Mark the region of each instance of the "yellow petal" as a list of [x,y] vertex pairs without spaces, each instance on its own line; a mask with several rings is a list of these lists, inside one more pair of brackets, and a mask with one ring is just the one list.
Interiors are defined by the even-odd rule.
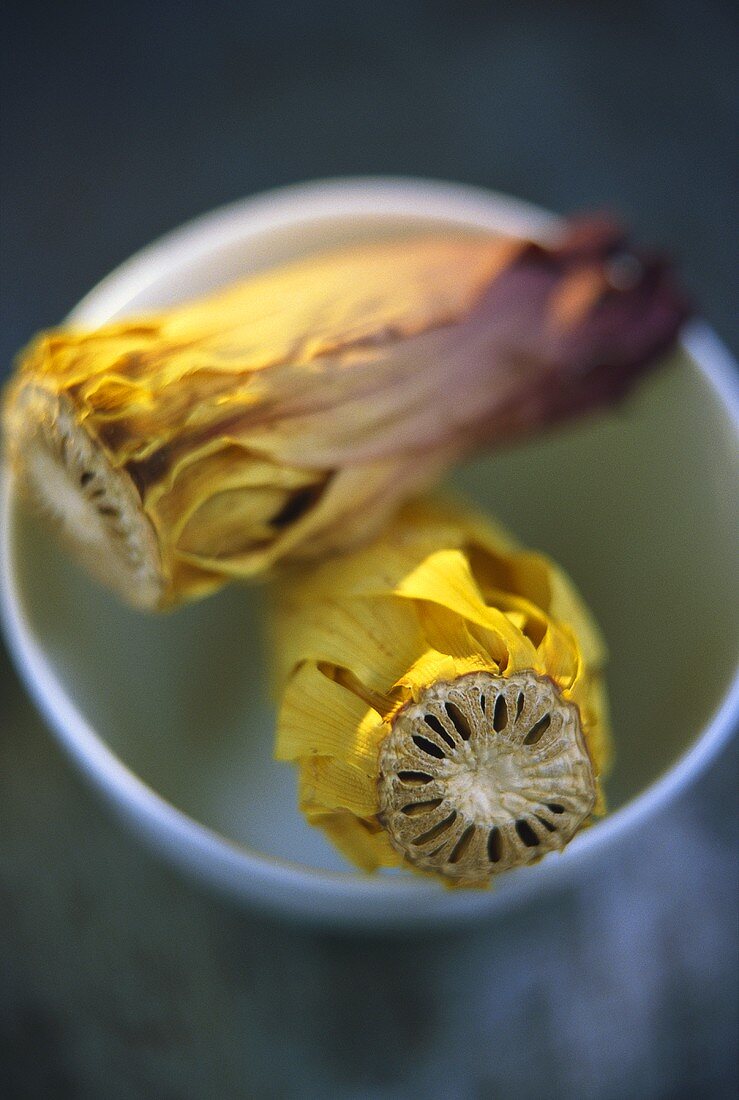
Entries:
[[552,619],[569,625],[578,638],[578,643],[587,664],[592,667],[601,667],[606,661],[606,648],[600,631],[566,573],[544,554],[524,553],[511,558],[511,587],[545,610]]
[[437,682],[450,682],[468,673],[494,669],[492,662],[484,657],[475,653],[472,646],[469,654],[453,656],[433,649],[426,650],[398,680],[398,686],[405,689],[403,696],[398,700],[398,707],[407,702],[409,698],[416,700],[424,689]]
[[[605,678],[599,670],[589,671],[582,666],[572,686],[563,694],[578,706],[581,716],[585,739],[596,774],[601,777],[606,777],[610,770],[613,757],[613,747],[608,699]],[[602,789],[599,788],[600,799],[595,812],[603,813],[605,804]]]
[[432,602],[441,605],[474,622],[484,625],[486,609],[479,589],[472,575],[468,561],[460,550],[443,549],[432,553],[400,579],[394,590],[396,594],[407,598]]
[[401,857],[392,847],[385,832],[375,823],[374,830],[370,823],[347,812],[341,811],[326,812],[319,809],[303,807],[306,818],[311,825],[321,828],[336,847],[351,863],[368,872],[372,872],[381,868],[398,867],[402,861]]
[[274,651],[278,656],[277,678],[279,683],[296,666],[305,661],[315,664],[325,663],[348,669],[371,690],[382,693],[395,683],[423,646],[423,637],[413,607],[393,598],[371,599],[363,597],[340,603],[326,603],[320,595],[311,601],[309,584],[295,603],[290,599],[296,589],[285,579],[278,592],[273,627]]
[[301,774],[301,803],[333,810],[348,811],[361,818],[371,818],[378,813],[378,800],[376,779],[343,760],[318,756],[302,758],[300,762]]
[[308,662],[299,667],[286,688],[280,709],[275,748],[276,759],[294,760],[319,754],[344,760],[353,767],[371,776],[377,774],[377,754],[379,742],[387,730],[376,711],[369,709],[364,702],[320,672],[313,663]]
[[369,345],[387,337],[388,331],[399,337],[421,332],[444,321],[448,323],[469,307],[485,284],[507,259],[507,253],[491,238],[416,237],[408,240],[371,243],[308,257],[257,276],[151,320],[161,326],[167,339],[185,345],[207,333],[218,343],[220,368],[233,370],[233,360],[250,362],[257,370],[275,362],[305,363],[349,345]]

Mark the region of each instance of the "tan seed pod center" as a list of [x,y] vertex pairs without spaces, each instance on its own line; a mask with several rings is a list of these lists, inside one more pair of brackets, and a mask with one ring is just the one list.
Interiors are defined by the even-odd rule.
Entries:
[[60,530],[65,540],[74,548],[77,558],[101,581],[138,606],[149,608],[158,603],[163,587],[163,580],[154,531],[142,508],[133,485],[125,474],[115,470],[78,420],[68,399],[33,385],[26,385],[17,393],[6,417],[9,451],[20,489],[32,498]]
[[380,817],[394,847],[414,865],[460,883],[477,884],[506,869],[534,862],[553,849],[562,849],[592,812],[596,795],[594,775],[582,734],[577,707],[563,699],[553,682],[528,670],[506,678],[485,672],[473,673],[426,688],[418,700],[400,709],[381,748],[379,787]]

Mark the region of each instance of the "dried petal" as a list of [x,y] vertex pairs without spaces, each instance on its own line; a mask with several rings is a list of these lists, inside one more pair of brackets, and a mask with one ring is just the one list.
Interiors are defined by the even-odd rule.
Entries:
[[574,224],[549,245],[484,236],[420,237],[362,245],[300,261],[156,316],[114,322],[93,331],[61,330],[41,336],[28,348],[6,396],[6,440],[21,482],[63,517],[68,535],[98,576],[140,607],[160,607],[206,594],[233,577],[255,576],[283,561],[323,555],[359,543],[379,530],[401,501],[431,483],[446,466],[477,445],[499,443],[617,396],[672,342],[686,311],[662,263],[627,253],[622,233],[597,222]]
[[535,861],[552,849],[561,849],[593,814],[605,810],[600,781],[608,757],[609,733],[601,679],[605,650],[598,631],[568,578],[544,557],[524,551],[504,532],[454,505],[422,501],[404,505],[395,522],[380,538],[351,554],[284,576],[275,597],[274,646],[278,680],[283,687],[276,746],[276,757],[297,763],[300,775],[300,804],[307,821],[321,828],[360,867],[404,866],[456,885],[479,886],[510,867]]

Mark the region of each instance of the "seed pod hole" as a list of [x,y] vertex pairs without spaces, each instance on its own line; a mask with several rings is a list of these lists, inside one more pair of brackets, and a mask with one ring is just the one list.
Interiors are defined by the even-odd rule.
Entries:
[[463,857],[469,846],[473,838],[476,826],[470,824],[464,831],[459,839],[456,843],[449,857],[449,862],[452,864],[458,863]]
[[421,751],[432,757],[439,759],[445,758],[445,754],[441,748],[426,738],[421,735],[416,735],[411,739]]
[[437,717],[431,714],[427,714],[425,718],[426,724],[443,739],[450,748],[454,748],[454,741],[452,737]]
[[416,847],[438,838],[450,828],[456,819],[457,815],[456,811],[452,811],[446,818],[434,826],[430,829],[414,839],[412,842]]
[[437,808],[444,801],[440,798],[437,799],[413,803],[411,803],[402,808],[402,812],[407,816],[418,816],[429,812]]
[[549,729],[551,722],[551,714],[545,714],[532,726],[523,743],[528,746],[534,745],[538,743],[545,732]]
[[462,740],[467,741],[470,739],[472,731],[469,722],[461,710],[455,703],[448,701],[445,705],[446,712]]
[[[414,866],[464,884],[478,885],[494,874],[538,860],[550,850],[561,850],[591,813],[595,800],[595,779],[582,735],[578,708],[565,700],[551,680],[528,670],[505,677],[491,672],[468,673],[450,682],[439,681],[424,689],[418,698],[400,707],[379,750],[379,818],[393,846]],[[530,750],[554,726],[558,735],[547,740],[545,753]],[[413,802],[412,787],[417,787],[419,801]],[[556,825],[549,818],[557,814]]]
[[540,839],[535,832],[528,821],[522,819],[518,819],[515,824],[516,833],[527,847],[537,847],[540,843]]
[[504,730],[508,722],[508,710],[505,697],[501,692],[496,699],[493,715],[493,727],[496,732],[500,732]]
[[487,853],[489,861],[494,864],[500,862],[503,850],[500,832],[498,828],[494,827],[489,832],[487,844]]

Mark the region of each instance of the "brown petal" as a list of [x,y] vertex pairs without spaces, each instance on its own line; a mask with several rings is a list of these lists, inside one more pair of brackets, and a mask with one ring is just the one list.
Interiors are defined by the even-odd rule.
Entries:
[[559,241],[550,247],[529,243],[521,249],[509,266],[492,281],[477,308],[475,322],[480,325],[491,324],[495,330],[495,344],[490,351],[497,357],[506,357],[519,374],[516,394],[501,407],[492,410],[480,433],[488,441],[501,441],[609,403],[623,396],[639,377],[658,363],[661,355],[670,348],[691,310],[665,258],[632,246],[625,231],[604,215],[574,218],[567,222]]

